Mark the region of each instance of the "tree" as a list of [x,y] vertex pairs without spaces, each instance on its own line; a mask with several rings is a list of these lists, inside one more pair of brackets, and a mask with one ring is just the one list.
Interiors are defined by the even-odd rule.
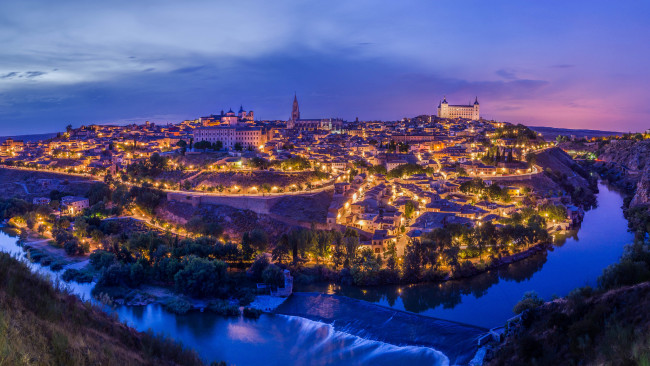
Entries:
[[238,151],[242,151],[243,150],[243,146],[240,142],[236,142],[234,145],[234,150]]
[[380,174],[385,175],[387,174],[387,170],[385,166],[381,165],[375,165],[368,168],[369,175],[370,174]]
[[138,186],[131,187],[129,194],[130,196],[135,198],[135,203],[144,211],[151,214],[159,204],[163,198],[163,192],[159,190],[152,188],[151,185],[144,184],[140,187],[136,187]]
[[536,308],[542,305],[545,302],[534,291],[530,291],[525,293],[522,298],[513,308],[513,313],[518,314],[524,311]]
[[287,234],[282,234],[272,252],[272,259],[277,262],[281,264],[289,257],[289,239]]
[[177,272],[174,277],[175,287],[177,291],[191,296],[200,297],[213,296],[217,294],[219,287],[223,285],[227,279],[227,275],[226,271],[227,267],[226,263],[219,260],[210,260],[193,256],[189,256],[182,260],[183,269]]
[[456,169],[456,174],[457,172],[458,176],[463,177],[468,176],[468,174],[466,170],[462,167],[458,166]]
[[241,247],[242,245],[242,259],[244,260],[248,260],[252,259],[253,255],[254,255],[255,251],[251,244],[250,236],[250,232],[245,232],[242,236]]
[[195,144],[194,143],[194,148],[202,150],[203,149],[207,149],[212,147],[212,143],[211,143],[208,141],[203,140],[201,141],[200,141]]
[[156,152],[150,156],[149,162],[151,166],[152,170],[154,170],[154,172],[158,172],[166,170],[168,159],[163,157],[158,153]]
[[88,231],[89,225],[84,217],[79,217],[75,220],[74,225],[74,235],[78,238],[82,238],[87,236],[88,235]]
[[355,262],[350,271],[356,285],[370,285],[377,284],[379,277],[379,271],[381,267],[381,263],[379,263],[371,248],[363,248],[360,252],[355,261]]
[[396,145],[395,141],[392,140],[388,143],[387,150],[389,153],[393,153],[396,152],[397,147],[397,143]]
[[332,254],[332,263],[337,270],[341,265],[342,266],[345,260],[345,249],[342,244],[343,236],[340,231],[336,230],[332,230],[332,240],[334,247]]
[[294,265],[296,264],[300,256],[305,254],[309,244],[311,243],[311,231],[303,228],[296,228],[289,232],[288,239],[288,244],[291,251]]
[[253,249],[258,252],[262,252],[266,251],[268,244],[268,236],[266,232],[260,228],[255,228],[249,233],[249,237],[250,243]]
[[84,249],[76,238],[73,238],[64,243],[63,247],[66,253],[66,254],[71,255],[83,254],[84,253]]
[[387,247],[386,251],[383,253],[384,257],[385,260],[386,258],[386,267],[390,270],[397,270],[397,255],[396,246],[394,242],[390,242]]
[[320,263],[320,260],[329,256],[331,252],[332,233],[329,231],[320,231],[312,230],[316,233],[313,236],[313,244],[310,248],[310,252],[316,259],[317,264]]
[[264,271],[270,264],[270,263],[267,256],[265,255],[261,255],[256,258],[256,259],[251,266],[249,270],[254,280],[258,281],[262,280],[262,275]]
[[145,276],[144,266],[139,262],[131,264],[129,271],[129,285],[133,287],[137,287],[144,282]]
[[529,166],[536,164],[537,160],[537,154],[533,153],[535,152],[530,152],[525,155],[525,160],[528,162]]
[[212,144],[214,145],[212,147],[214,151],[219,151],[223,149],[223,142],[219,140]]
[[407,219],[410,219],[417,208],[417,204],[412,201],[413,200],[408,200],[405,204],[405,210],[404,214]]
[[102,250],[98,250],[90,254],[89,260],[91,264],[96,270],[100,270],[109,266],[115,262],[116,258],[115,254]]
[[262,274],[262,278],[264,283],[271,286],[276,288],[280,287],[284,287],[284,274],[282,270],[277,266],[273,264],[269,264],[264,270]]
[[421,277],[422,269],[422,258],[418,242],[413,242],[407,246],[405,256],[404,255],[403,277],[406,281],[415,282],[419,281]]
[[91,186],[87,194],[88,199],[91,206],[99,202],[104,201],[108,202],[111,198],[111,190],[107,183],[95,183],[91,185]]
[[408,152],[409,148],[409,144],[405,142],[399,144],[399,152],[404,153]]
[[343,238],[343,242],[345,250],[345,257],[343,265],[345,268],[349,268],[352,263],[356,257],[357,251],[360,244],[359,236],[358,232],[350,228],[347,228]]

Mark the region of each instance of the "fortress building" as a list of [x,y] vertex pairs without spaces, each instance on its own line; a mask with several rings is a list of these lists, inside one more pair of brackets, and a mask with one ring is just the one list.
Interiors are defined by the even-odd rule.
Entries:
[[245,112],[242,105],[239,111],[236,115],[231,109],[226,113],[222,110],[220,114],[216,115],[212,115],[200,118],[200,122],[205,126],[216,126],[223,125],[232,126],[245,125],[254,122],[254,111]]
[[193,130],[193,137],[195,142],[206,141],[213,143],[221,141],[225,149],[233,149],[237,143],[241,144],[243,148],[257,148],[265,143],[269,140],[271,134],[271,130],[260,127],[234,126],[225,126],[200,127]]
[[227,113],[222,110],[220,114],[213,114],[209,116],[199,118],[202,126],[193,130],[193,137],[195,142],[206,141],[213,143],[220,141],[225,149],[233,149],[237,143],[241,144],[243,148],[257,148],[269,140],[272,133],[272,129],[254,125],[254,111],[246,111],[240,106],[239,113],[234,113],[231,108]]
[[439,104],[437,109],[437,113],[438,117],[443,118],[451,118],[449,119],[459,118],[475,120],[479,120],[479,103],[476,96],[475,102],[473,104],[463,105],[449,105],[445,97]]

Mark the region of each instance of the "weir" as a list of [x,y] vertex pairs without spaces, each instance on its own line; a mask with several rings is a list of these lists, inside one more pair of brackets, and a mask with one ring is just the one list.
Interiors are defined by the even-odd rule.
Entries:
[[278,314],[297,316],[329,324],[336,330],[369,339],[397,345],[422,346],[428,347],[441,352],[449,359],[451,364],[467,364],[472,358],[476,352],[479,338],[488,332],[488,329],[460,323],[438,319],[393,309],[363,301],[341,296],[299,292],[293,294],[274,311]]

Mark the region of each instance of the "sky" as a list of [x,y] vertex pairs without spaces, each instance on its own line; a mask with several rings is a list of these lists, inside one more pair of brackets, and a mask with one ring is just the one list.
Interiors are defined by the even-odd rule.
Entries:
[[402,0],[398,1],[314,0],[232,1],[102,0],[4,0],[0,2],[0,136],[62,131],[68,125],[157,122],[164,123],[192,119],[230,109],[254,110],[257,119],[289,119],[293,97],[297,92],[302,118],[340,117],[349,120],[392,120],[435,113],[439,101],[445,96],[450,104],[463,104],[479,98],[482,117],[531,125],[621,131],[642,131],[650,128],[650,1],[608,1]]

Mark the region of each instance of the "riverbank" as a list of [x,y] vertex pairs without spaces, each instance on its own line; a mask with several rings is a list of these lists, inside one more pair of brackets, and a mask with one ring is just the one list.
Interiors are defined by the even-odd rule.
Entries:
[[148,333],[142,333],[126,326],[97,307],[87,302],[83,302],[68,292],[52,285],[51,281],[31,271],[26,264],[14,258],[9,253],[0,253],[0,311],[3,315],[0,319],[0,348],[2,348],[2,360],[5,365],[34,364],[87,365],[91,364],[112,365],[187,365],[198,366],[204,364],[195,352],[186,349],[171,340]]
[[[258,319],[249,319],[240,315],[236,317],[225,317],[210,311],[191,311],[183,315],[178,315],[168,311],[160,304],[150,304],[142,306],[122,306],[115,304],[109,307],[101,306],[105,311],[117,317],[120,321],[141,331],[155,332],[180,341],[196,350],[203,360],[226,359],[231,363],[243,365],[264,363],[271,359],[276,361],[278,365],[313,365],[322,366],[334,364],[347,365],[372,364],[376,366],[386,366],[393,365],[397,362],[408,362],[410,366],[448,365],[448,359],[439,351],[425,347],[396,345],[367,339],[336,330],[331,325],[299,317],[268,314],[262,314]],[[0,233],[0,248],[13,255],[23,256],[22,248],[16,244],[16,239]],[[82,284],[70,283],[66,286],[68,291],[82,298],[88,299],[91,284]],[[50,276],[53,282],[59,283],[54,274],[40,264],[27,262],[32,270]]]
[[[271,312],[287,298],[267,295],[256,295],[240,307],[238,301],[234,299],[226,300],[216,298],[200,299],[180,294],[167,287],[148,285],[144,285],[137,288],[118,287],[109,289],[104,293],[100,292],[94,293],[97,300],[107,305],[130,306],[137,306],[141,307],[153,304],[158,304],[178,313],[185,313],[192,310],[202,312],[207,309],[219,312],[224,312],[224,316],[230,316],[234,313],[233,308],[241,309],[246,308],[254,309],[264,312]],[[52,246],[52,240],[38,236],[35,232],[23,229],[28,235],[24,240],[20,240],[19,248],[30,262],[48,268],[54,273],[58,272],[64,274],[69,270],[73,271],[78,275],[67,277],[63,275],[56,275],[67,283],[89,283],[92,289],[97,284],[95,280],[99,272],[90,265],[89,255],[79,256],[68,256],[63,249]],[[10,227],[2,227],[3,232],[19,240],[17,231]]]
[[623,199],[620,193],[605,184],[599,183],[598,206],[586,212],[579,230],[567,232],[566,237],[557,235],[552,245],[535,253],[528,253],[526,257],[470,277],[455,279],[434,283],[406,284],[395,284],[361,287],[335,283],[295,283],[294,291],[341,295],[419,314],[491,328],[503,325],[505,321],[513,316],[512,308],[527,291],[535,291],[544,299],[566,295],[574,288],[588,284],[594,286],[598,277],[607,266],[617,261],[622,253],[624,246],[633,240],[633,235],[629,233],[627,223],[622,211]]

